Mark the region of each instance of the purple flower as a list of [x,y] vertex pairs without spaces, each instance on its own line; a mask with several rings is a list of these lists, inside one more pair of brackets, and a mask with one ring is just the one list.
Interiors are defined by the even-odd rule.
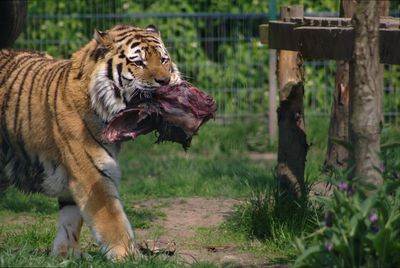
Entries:
[[372,212],[374,213],[370,214],[368,218],[371,223],[376,223],[378,220],[378,214],[376,212]]
[[349,188],[349,186],[347,182],[343,181],[339,182],[338,185],[339,190],[342,190],[340,191],[346,192]]
[[385,170],[385,167],[383,163],[381,163],[379,167],[379,168],[382,174]]
[[329,241],[326,241],[324,246],[326,251],[331,252],[333,249],[333,243]]
[[342,181],[338,183],[337,186],[340,191],[347,193],[347,196],[352,196],[354,192],[355,188],[355,185],[350,185],[348,182]]
[[324,218],[325,226],[328,227],[332,227],[333,223],[333,221],[334,213],[331,211],[327,211],[325,214]]
[[369,215],[368,220],[370,221],[371,225],[371,230],[374,234],[375,233],[379,232],[379,224],[378,219],[379,219],[378,215],[376,211],[374,211]]

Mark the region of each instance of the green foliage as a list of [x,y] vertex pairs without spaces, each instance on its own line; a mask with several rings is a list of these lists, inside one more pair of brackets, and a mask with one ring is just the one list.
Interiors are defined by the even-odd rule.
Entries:
[[[326,208],[325,220],[317,230],[311,234],[297,240],[296,244],[301,253],[296,260],[295,267],[395,267],[400,265],[400,258],[398,254],[400,247],[400,181],[386,181],[384,185],[368,196],[364,193],[372,191],[372,186],[363,184],[361,180],[356,179],[350,182],[338,182],[332,197],[319,198],[319,202]],[[347,175],[343,173],[336,177],[345,181]]]
[[[17,41],[16,47],[45,51],[51,55],[61,58],[68,58],[92,38],[94,29],[106,30],[119,23],[133,24],[142,28],[152,23],[160,29],[165,43],[185,78],[212,94],[216,100],[219,114],[239,116],[251,114],[265,114],[267,110],[267,75],[268,49],[259,42],[258,24],[267,23],[266,19],[235,19],[228,17],[188,17],[187,14],[204,13],[235,14],[248,13],[267,14],[269,10],[269,1],[251,0],[239,1],[223,0],[219,1],[203,0],[144,0],[140,1],[122,0],[79,0],[57,1],[30,0],[28,21],[25,30]],[[308,115],[327,115],[330,111],[335,75],[335,61],[317,62],[313,61],[305,63],[306,80],[304,104]],[[384,94],[385,113],[393,113],[400,110],[400,96],[397,91],[400,86],[400,68],[396,66],[388,66],[385,72],[385,79],[388,90]],[[277,7],[289,4],[303,4],[306,12],[338,12],[339,0],[277,0]],[[392,11],[399,7],[392,5]]]
[[400,138],[400,131],[398,128],[388,127],[383,128],[382,133],[382,141],[381,157],[383,161],[383,165],[382,167],[383,173],[385,178],[396,179],[400,179],[400,142],[399,144]]

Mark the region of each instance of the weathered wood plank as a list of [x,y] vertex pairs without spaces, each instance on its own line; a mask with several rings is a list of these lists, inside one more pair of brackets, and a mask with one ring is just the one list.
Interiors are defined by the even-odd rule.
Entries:
[[303,57],[311,59],[328,59],[345,60],[351,58],[354,45],[350,40],[354,40],[354,32],[352,28],[348,27],[311,27],[298,27],[294,29],[295,34],[298,38],[298,50],[302,53]]
[[[270,48],[281,50],[285,50],[300,51],[305,58],[310,59],[323,59],[346,60],[350,60],[352,56],[354,45],[354,31],[352,27],[335,27],[313,26],[299,26],[294,22],[272,21],[269,25],[269,44]],[[381,63],[396,64],[400,64],[400,51],[399,47],[400,41],[400,28],[394,28],[396,27],[392,20],[385,19],[380,23],[386,27],[379,30],[380,38],[380,59]]]
[[[331,17],[290,17],[288,18],[283,18],[282,21],[285,22],[291,22],[296,23],[296,26],[326,26],[331,27],[333,26],[352,27],[351,18]],[[380,17],[380,28],[399,28],[400,24],[399,18],[389,17]]]
[[379,31],[380,37],[379,41],[380,43],[380,61],[381,63],[392,64],[400,64],[400,31],[396,29],[380,29],[380,33]]
[[275,21],[269,24],[269,28],[268,39],[270,48],[287,50],[298,51],[298,38],[296,34],[295,36],[294,29],[297,24],[290,22]]

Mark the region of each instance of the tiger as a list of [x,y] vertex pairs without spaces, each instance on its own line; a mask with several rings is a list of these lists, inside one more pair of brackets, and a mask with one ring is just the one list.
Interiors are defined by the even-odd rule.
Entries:
[[83,222],[88,226],[97,244],[107,258],[119,260],[132,255],[140,255],[136,247],[133,230],[124,211],[118,189],[121,174],[117,159],[121,143],[110,144],[102,139],[102,132],[109,122],[120,112],[127,108],[132,97],[139,93],[148,94],[162,86],[180,84],[181,76],[176,64],[172,60],[162,40],[160,32],[153,24],[143,28],[127,25],[118,25],[106,31],[95,30],[93,37],[87,44],[72,54],[71,59],[57,59],[45,53],[7,49],[0,50],[0,185],[12,185],[25,192],[40,192],[58,199],[59,215],[57,231],[51,250],[52,254],[65,256],[72,251],[75,256],[83,256],[78,242]]

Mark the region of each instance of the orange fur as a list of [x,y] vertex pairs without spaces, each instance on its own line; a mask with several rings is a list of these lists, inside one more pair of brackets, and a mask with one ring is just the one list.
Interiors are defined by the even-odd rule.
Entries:
[[[91,229],[100,246],[110,258],[121,258],[135,251],[132,246],[133,235],[130,225],[120,203],[117,187],[119,178],[119,168],[115,159],[119,146],[105,143],[99,135],[108,122],[118,111],[125,108],[135,90],[152,90],[166,83],[177,83],[181,80],[176,66],[172,63],[158,33],[153,28],[141,29],[126,25],[118,25],[106,33],[96,32],[93,40],[74,54],[70,60],[57,60],[47,55],[34,52],[4,50],[0,50],[0,185],[6,183],[13,184],[25,191],[40,191],[65,200],[73,200],[77,204],[84,219]],[[79,229],[75,235],[79,236]]]

